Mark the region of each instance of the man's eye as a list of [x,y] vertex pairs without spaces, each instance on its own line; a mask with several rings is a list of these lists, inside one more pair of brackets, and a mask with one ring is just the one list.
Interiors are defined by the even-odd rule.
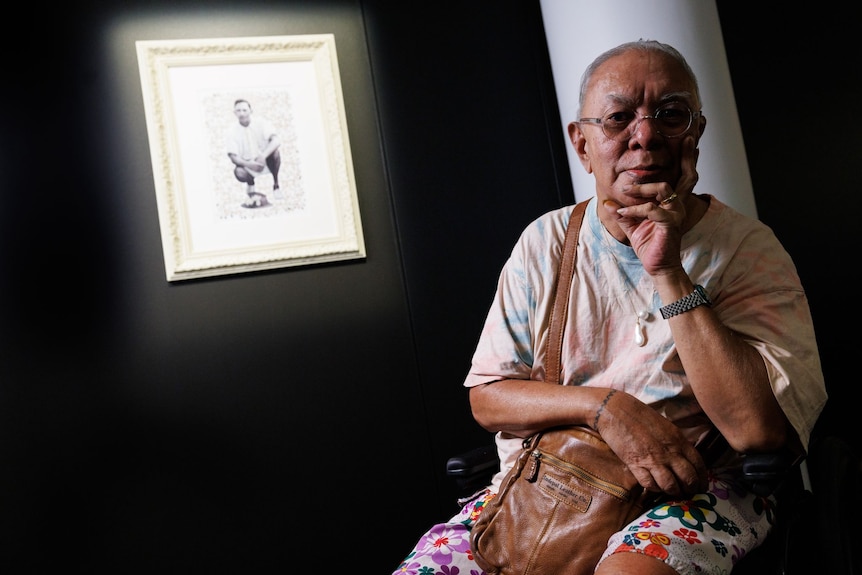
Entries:
[[655,116],[660,121],[669,124],[678,124],[687,122],[689,118],[689,113],[687,109],[683,109],[670,107],[660,109]]
[[604,118],[604,123],[610,126],[626,126],[633,120],[634,114],[629,111],[617,111],[606,114]]

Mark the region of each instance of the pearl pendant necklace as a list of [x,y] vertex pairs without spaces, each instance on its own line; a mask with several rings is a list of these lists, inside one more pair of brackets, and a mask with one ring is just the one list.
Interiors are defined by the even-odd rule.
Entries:
[[[645,346],[647,342],[647,335],[645,322],[652,316],[648,310],[636,311],[633,301],[624,295],[619,299],[626,299],[628,304],[635,316],[635,321],[633,338],[633,342],[639,347]],[[615,254],[615,250],[610,243],[611,240],[616,241],[604,227],[601,228],[602,240],[608,252],[614,261],[619,271],[624,282],[633,295],[636,291],[624,269],[621,265]]]
[[641,320],[645,320],[649,318],[650,315],[648,311],[644,310],[637,312],[634,336],[634,341],[637,346],[642,347],[646,344],[646,338],[645,327],[641,324]]

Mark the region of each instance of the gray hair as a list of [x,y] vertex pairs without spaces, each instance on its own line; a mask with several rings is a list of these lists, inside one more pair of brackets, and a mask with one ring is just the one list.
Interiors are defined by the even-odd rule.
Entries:
[[658,52],[668,55],[680,64],[691,80],[694,87],[693,95],[697,104],[701,104],[699,89],[696,75],[682,54],[675,48],[668,44],[662,43],[655,40],[640,39],[638,40],[621,44],[602,53],[586,68],[581,78],[579,96],[579,114],[584,105],[587,87],[595,71],[608,60],[629,51]]

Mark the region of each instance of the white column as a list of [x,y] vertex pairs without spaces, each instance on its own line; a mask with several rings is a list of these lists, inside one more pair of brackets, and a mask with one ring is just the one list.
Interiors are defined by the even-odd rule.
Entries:
[[[561,129],[568,143],[567,125],[576,118],[580,77],[587,65],[601,52],[618,44],[641,38],[658,40],[672,45],[681,51],[697,75],[707,127],[700,144],[701,153],[698,163],[699,182],[696,187],[697,193],[710,193],[748,216],[757,217],[752,187],[715,0],[540,0],[562,123]],[[576,199],[581,200],[595,195],[593,177],[586,173],[569,144],[568,155]]]

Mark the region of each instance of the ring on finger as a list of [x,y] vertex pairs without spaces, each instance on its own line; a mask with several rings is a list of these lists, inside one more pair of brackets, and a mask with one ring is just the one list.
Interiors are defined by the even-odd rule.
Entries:
[[670,203],[674,201],[677,197],[679,195],[675,192],[668,197],[660,202],[661,205],[665,205]]

